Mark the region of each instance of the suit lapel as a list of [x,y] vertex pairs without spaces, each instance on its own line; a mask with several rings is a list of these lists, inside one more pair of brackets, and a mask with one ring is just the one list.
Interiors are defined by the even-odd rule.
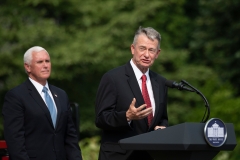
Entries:
[[34,85],[33,85],[29,79],[26,82],[26,83],[29,93],[36,102],[41,109],[42,109],[46,116],[49,122],[50,123],[51,123],[53,127],[53,125],[50,113],[44,101],[41,96],[38,92]]
[[[160,104],[159,99],[159,95],[160,97],[159,92],[159,82],[158,84],[156,77],[151,73],[153,72],[149,71],[149,75],[151,80],[152,89],[154,97],[155,103],[155,112],[154,117],[155,117],[157,113],[158,115],[159,107],[159,102]],[[154,121],[157,119],[153,118],[152,124],[154,124]]]
[[128,63],[127,63],[125,68],[126,76],[130,78],[128,78],[128,83],[133,93],[135,98],[136,98],[136,107],[138,107],[143,104],[145,103],[143,99],[143,97],[138,83],[134,72],[131,66],[130,62]]

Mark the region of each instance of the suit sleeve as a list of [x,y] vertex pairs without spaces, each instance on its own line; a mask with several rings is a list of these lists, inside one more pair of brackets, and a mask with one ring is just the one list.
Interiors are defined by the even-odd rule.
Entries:
[[24,160],[29,160],[29,157],[26,150],[25,146],[25,142],[24,133],[25,133],[24,126],[24,107],[20,99],[13,91],[9,91],[6,95],[4,101],[3,109],[2,112],[4,120],[4,131],[5,139],[7,143],[9,155],[11,156],[11,159]]
[[118,100],[117,96],[118,96],[117,88],[114,79],[110,74],[106,73],[102,78],[100,83],[99,86],[97,94],[95,108],[96,116],[96,120],[95,122],[96,126],[102,129],[107,130],[130,130],[131,128],[127,121],[126,116],[126,112],[125,110],[117,111],[116,108],[115,109]]

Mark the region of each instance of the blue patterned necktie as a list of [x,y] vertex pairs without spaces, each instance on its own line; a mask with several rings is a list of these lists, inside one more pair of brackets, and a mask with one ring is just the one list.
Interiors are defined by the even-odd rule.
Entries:
[[55,128],[56,120],[56,116],[57,116],[55,107],[54,106],[53,100],[52,99],[48,93],[48,89],[45,87],[44,86],[42,92],[44,92],[44,96],[46,103],[51,115],[52,121]]

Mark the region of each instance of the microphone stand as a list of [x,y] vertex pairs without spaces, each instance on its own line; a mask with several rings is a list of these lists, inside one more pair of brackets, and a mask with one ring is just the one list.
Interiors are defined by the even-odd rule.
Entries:
[[[204,95],[198,90],[191,85],[187,82],[185,80],[181,80],[180,84],[181,83],[182,83],[186,85],[192,89],[203,98],[203,101],[204,99],[206,109],[204,115],[202,119],[202,122],[200,123],[206,123],[209,118],[210,114],[210,107],[208,102]],[[206,110],[207,111],[207,115],[205,119],[204,118],[206,114]]]

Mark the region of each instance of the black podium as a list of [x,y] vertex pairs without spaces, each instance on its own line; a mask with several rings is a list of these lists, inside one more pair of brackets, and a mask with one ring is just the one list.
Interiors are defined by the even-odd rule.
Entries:
[[221,150],[229,151],[233,150],[237,144],[233,124],[229,123],[225,123],[227,130],[227,138],[224,144],[220,147],[211,147],[206,141],[204,135],[204,129],[205,123],[184,123],[173,126],[165,128],[167,129],[158,130],[139,135],[128,138],[123,139],[119,141],[120,145],[123,149],[130,150],[143,150],[148,151],[151,156],[156,160],[212,160]]

